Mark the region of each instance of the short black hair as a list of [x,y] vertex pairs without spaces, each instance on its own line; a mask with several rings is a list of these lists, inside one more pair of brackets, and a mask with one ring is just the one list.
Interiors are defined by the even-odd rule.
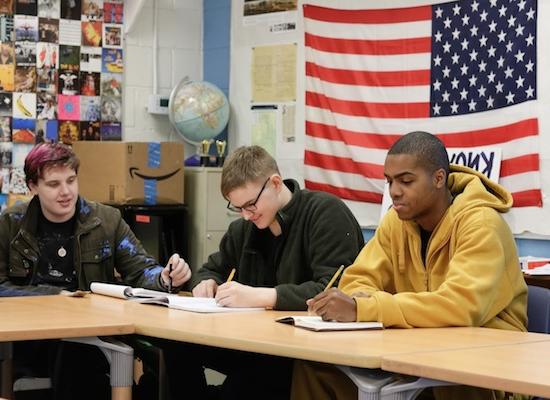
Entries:
[[444,169],[448,178],[449,172],[449,158],[445,147],[441,140],[434,135],[423,131],[414,131],[404,135],[396,141],[388,151],[388,155],[408,154],[416,156],[420,164],[431,172],[435,171],[439,169]]

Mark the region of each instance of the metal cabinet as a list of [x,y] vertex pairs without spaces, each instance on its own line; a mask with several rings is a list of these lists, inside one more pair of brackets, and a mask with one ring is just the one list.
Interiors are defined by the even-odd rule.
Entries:
[[185,200],[189,213],[189,258],[188,262],[193,271],[199,269],[206,261],[209,255],[218,250],[219,244],[230,223],[240,216],[226,209],[227,203],[221,194],[220,188],[222,168],[210,167],[186,167],[185,172],[184,184],[185,188]]

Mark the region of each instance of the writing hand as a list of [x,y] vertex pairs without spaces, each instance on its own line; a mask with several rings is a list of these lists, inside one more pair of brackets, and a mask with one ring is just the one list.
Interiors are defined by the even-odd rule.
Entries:
[[[186,282],[191,278],[191,270],[189,266],[184,259],[180,257],[176,252],[170,258],[168,263],[162,271],[161,276],[166,286],[169,286],[170,277],[172,281],[172,287],[178,287],[182,285]],[[170,268],[170,263],[171,265],[171,271]]]
[[209,280],[204,280],[194,287],[192,291],[194,297],[204,297],[213,298],[216,294],[218,286],[215,280],[211,279],[207,279]]
[[244,285],[234,281],[223,284],[219,286],[216,295],[216,301],[220,306],[235,307],[274,307],[276,300],[276,290],[273,288],[260,288]]
[[345,294],[338,289],[334,288],[320,293],[311,299],[307,300],[308,310],[322,317],[323,320],[333,320],[341,322],[349,322],[356,321],[357,307],[353,298]]

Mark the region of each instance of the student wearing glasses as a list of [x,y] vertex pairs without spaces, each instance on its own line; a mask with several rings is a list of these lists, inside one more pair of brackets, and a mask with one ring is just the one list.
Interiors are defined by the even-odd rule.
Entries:
[[[222,239],[219,248],[195,274],[192,283],[194,296],[215,297],[220,305],[235,307],[262,307],[280,310],[307,310],[306,301],[323,290],[340,265],[350,265],[364,244],[362,232],[352,213],[342,201],[331,194],[301,189],[297,181],[281,177],[276,161],[260,146],[239,147],[224,163],[221,184],[221,193],[228,202],[227,208],[240,214],[242,218],[233,222]],[[292,363],[287,359],[195,346],[178,346],[179,351],[168,351],[164,354],[179,364],[173,369],[186,378],[185,393],[191,398],[207,398],[202,365],[214,369],[228,375],[221,389],[221,398],[288,398]],[[232,282],[225,282],[233,268],[237,270]],[[175,388],[180,382],[173,382]]]

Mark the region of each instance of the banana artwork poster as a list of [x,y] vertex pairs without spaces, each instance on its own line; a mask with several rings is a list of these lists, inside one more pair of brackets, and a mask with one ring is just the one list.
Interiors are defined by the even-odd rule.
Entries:
[[121,140],[122,105],[123,43],[124,0],[0,0],[0,208],[3,209],[29,194],[24,180],[23,161],[34,144],[46,141],[70,144],[79,140]]

